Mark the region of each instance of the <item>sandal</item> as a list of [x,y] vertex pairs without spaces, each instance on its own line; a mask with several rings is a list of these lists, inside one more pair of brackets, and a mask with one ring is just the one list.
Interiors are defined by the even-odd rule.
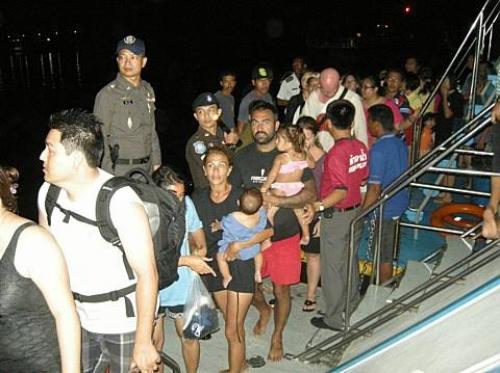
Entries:
[[316,301],[313,301],[306,299],[304,303],[304,305],[302,311],[305,312],[311,312],[315,311],[316,307]]

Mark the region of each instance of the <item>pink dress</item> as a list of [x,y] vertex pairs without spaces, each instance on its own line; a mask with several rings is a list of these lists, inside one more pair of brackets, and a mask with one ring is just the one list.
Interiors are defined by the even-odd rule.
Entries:
[[[304,184],[301,182],[276,182],[271,185],[271,188],[280,190],[287,196],[291,196],[296,194],[304,188]],[[308,164],[306,160],[300,161],[291,161],[285,164],[280,167],[280,174],[292,173],[296,171],[302,170],[308,167]]]

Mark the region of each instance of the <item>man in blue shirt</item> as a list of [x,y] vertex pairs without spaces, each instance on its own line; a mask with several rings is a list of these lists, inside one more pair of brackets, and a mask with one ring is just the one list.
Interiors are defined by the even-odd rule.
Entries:
[[[401,139],[394,134],[394,118],[391,110],[385,103],[369,107],[368,126],[370,132],[377,140],[370,150],[369,159],[369,170],[368,189],[362,208],[367,208],[376,202],[380,196],[383,189],[387,186],[408,168],[408,155],[407,148]],[[384,204],[383,214],[382,237],[380,244],[380,280],[382,284],[392,278],[392,251],[394,239],[394,232],[397,221],[401,215],[408,207],[409,198],[407,189],[403,189]]]

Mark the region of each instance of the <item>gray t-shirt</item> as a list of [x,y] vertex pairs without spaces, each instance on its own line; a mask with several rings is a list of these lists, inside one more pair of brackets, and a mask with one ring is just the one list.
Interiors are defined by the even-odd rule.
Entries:
[[219,102],[220,107],[222,110],[222,120],[228,129],[233,129],[235,126],[235,98],[231,95],[227,96],[222,94],[220,90],[214,94]]
[[272,104],[275,104],[272,97],[268,92],[265,96],[260,96],[253,90],[247,94],[242,100],[239,107],[238,120],[245,123],[249,121],[249,105],[254,101],[258,100],[262,100]]

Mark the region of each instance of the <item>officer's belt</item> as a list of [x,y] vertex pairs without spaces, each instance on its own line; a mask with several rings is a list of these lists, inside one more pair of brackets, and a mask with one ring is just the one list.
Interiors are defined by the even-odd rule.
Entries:
[[149,162],[150,156],[147,156],[147,157],[135,159],[126,159],[120,158],[116,160],[115,164],[122,165],[133,165],[144,164]]

